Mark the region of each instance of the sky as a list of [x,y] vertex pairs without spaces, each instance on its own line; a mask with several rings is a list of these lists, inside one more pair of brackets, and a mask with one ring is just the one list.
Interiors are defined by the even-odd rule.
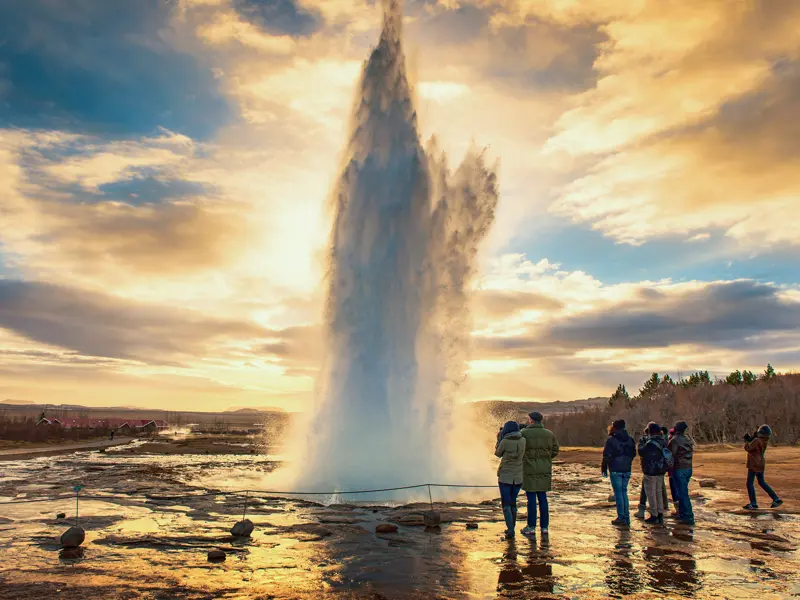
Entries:
[[[0,0],[0,396],[4,400],[198,410],[275,406],[294,411],[309,407],[319,363],[326,249],[331,217],[329,192],[339,171],[359,71],[380,31],[380,4],[364,0]],[[636,391],[652,371],[678,376],[702,369],[722,376],[735,369],[797,371],[800,367],[800,125],[800,1],[780,0],[406,0],[406,50],[423,138],[436,137],[454,165],[474,146],[499,163],[500,206],[474,282],[472,357],[460,400],[551,401],[610,395],[620,382]]]

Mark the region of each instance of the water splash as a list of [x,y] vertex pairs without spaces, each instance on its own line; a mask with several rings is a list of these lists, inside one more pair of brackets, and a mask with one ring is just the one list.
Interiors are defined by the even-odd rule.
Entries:
[[318,401],[303,478],[325,489],[347,489],[452,480],[454,460],[451,453],[452,405],[455,392],[465,377],[470,331],[468,288],[475,271],[478,246],[492,225],[498,195],[495,171],[487,167],[482,152],[471,151],[455,172],[450,172],[435,140],[423,149],[401,43],[402,5],[397,0],[386,0],[382,36],[363,69],[342,172],[333,194],[335,216],[331,237],[326,324],[326,357],[318,384]]

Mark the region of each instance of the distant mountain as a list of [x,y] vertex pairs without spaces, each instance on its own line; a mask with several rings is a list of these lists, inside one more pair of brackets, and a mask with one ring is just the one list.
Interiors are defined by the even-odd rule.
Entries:
[[0,401],[0,404],[13,405],[33,405],[34,403],[35,402],[25,400],[7,399],[6,400]]
[[277,412],[282,413],[287,412],[283,409],[278,407],[268,406],[267,407],[249,408],[250,407],[238,408],[234,408],[224,411],[224,414],[237,414],[241,415],[248,414],[273,413]]

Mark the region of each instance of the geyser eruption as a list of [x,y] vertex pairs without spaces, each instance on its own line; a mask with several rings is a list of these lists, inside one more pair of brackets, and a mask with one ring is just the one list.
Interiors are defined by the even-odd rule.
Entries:
[[[310,446],[302,477],[320,488],[344,490],[454,480],[450,438],[459,434],[451,415],[453,395],[465,376],[470,327],[468,306],[469,284],[475,272],[478,246],[492,225],[497,199],[496,174],[486,167],[481,152],[471,152],[455,172],[449,173],[444,157],[432,141],[426,150],[422,147],[401,44],[402,8],[398,0],[384,1],[384,20],[381,38],[363,69],[343,169],[333,193],[335,216],[331,237],[326,324],[326,355],[318,386],[318,404],[309,435]],[[475,440],[463,439],[460,444],[471,447]]]

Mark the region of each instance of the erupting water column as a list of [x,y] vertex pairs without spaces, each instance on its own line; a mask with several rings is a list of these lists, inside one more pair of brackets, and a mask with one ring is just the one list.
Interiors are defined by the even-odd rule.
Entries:
[[497,201],[496,174],[485,166],[482,153],[472,151],[453,174],[448,171],[444,158],[432,141],[426,152],[421,143],[401,44],[402,6],[398,0],[385,0],[382,37],[363,68],[343,170],[333,193],[335,218],[331,234],[326,315],[326,355],[318,385],[318,401],[312,426],[305,432],[310,442],[309,453],[300,469],[304,482],[326,490],[402,485],[453,478],[450,438],[454,425],[450,416],[454,392],[465,376],[469,333],[468,287],[474,273],[478,245],[491,226]]

